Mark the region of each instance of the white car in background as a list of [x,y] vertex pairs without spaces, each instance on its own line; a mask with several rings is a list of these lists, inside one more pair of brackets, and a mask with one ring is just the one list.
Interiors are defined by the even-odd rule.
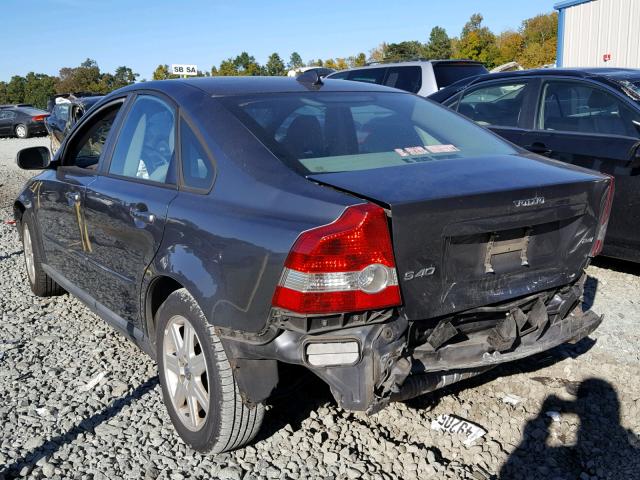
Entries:
[[337,72],[326,77],[332,79],[341,79],[379,84],[404,90],[425,97],[443,88],[464,78],[489,73],[483,64],[476,61],[460,59],[462,60],[421,60],[392,63],[373,63],[366,66]]

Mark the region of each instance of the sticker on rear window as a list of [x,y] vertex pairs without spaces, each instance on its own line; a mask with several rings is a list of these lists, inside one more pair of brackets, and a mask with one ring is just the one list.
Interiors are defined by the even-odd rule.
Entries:
[[426,148],[429,152],[434,153],[448,153],[461,151],[458,148],[451,144],[441,144],[439,145],[434,145],[426,146]]

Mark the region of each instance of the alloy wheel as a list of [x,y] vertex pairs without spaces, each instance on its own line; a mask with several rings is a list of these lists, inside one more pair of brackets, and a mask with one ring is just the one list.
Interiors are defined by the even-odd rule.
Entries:
[[16,128],[16,135],[20,138],[25,138],[26,136],[26,127],[22,125],[18,125]]
[[164,330],[163,353],[164,374],[168,391],[174,408],[180,420],[186,428],[192,431],[198,431],[204,426],[209,410],[210,400],[207,365],[203,349],[198,336],[192,324],[184,317],[178,315],[171,318]]

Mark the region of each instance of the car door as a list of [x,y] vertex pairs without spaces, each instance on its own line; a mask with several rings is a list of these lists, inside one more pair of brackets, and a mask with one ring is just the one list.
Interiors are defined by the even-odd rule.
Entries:
[[113,126],[124,100],[119,99],[102,108],[83,123],[56,158],[57,167],[41,177],[34,185],[36,215],[41,232],[47,265],[80,289],[87,290],[91,282],[86,260],[86,256],[91,250],[91,245],[87,240],[86,225],[84,221],[83,209],[86,187],[97,179],[98,165],[106,150]]
[[132,99],[116,140],[108,163],[96,180],[86,187],[85,216],[91,250],[88,256],[96,278],[96,284],[93,293],[99,308],[105,308],[116,315],[116,320],[128,329],[141,327],[140,302],[140,290],[144,274],[159,247],[163,235],[168,206],[177,194],[175,143],[176,106],[164,97],[140,93]]
[[523,146],[525,142],[525,135],[532,126],[536,85],[539,80],[533,79],[519,78],[499,81],[485,82],[471,86],[459,95],[459,100],[454,106],[457,111],[508,140],[518,145]]
[[12,121],[9,110],[0,110],[0,135],[4,136],[10,134],[11,132]]
[[527,136],[526,149],[569,163],[596,170],[615,177],[616,189],[612,213],[608,227],[604,254],[627,257],[625,250],[640,250],[640,171],[631,168],[631,160],[640,145],[640,133],[634,122],[640,122],[640,112],[615,92],[595,82],[572,79],[549,79],[542,83],[534,128]]

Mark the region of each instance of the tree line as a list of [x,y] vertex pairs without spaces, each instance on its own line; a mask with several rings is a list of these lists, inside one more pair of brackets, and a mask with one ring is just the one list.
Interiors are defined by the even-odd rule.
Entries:
[[[548,14],[543,14],[524,20],[519,28],[495,34],[483,24],[483,16],[478,13],[472,15],[458,37],[449,37],[445,29],[439,26],[433,27],[427,41],[412,40],[395,43],[382,43],[367,54],[360,52],[352,56],[304,61],[298,52],[291,53],[287,62],[277,53],[272,53],[263,66],[247,51],[226,59],[208,71],[199,71],[197,76],[247,76],[262,75],[279,76],[286,75],[288,70],[309,66],[321,66],[338,70],[366,65],[370,62],[399,61],[422,58],[435,59],[466,58],[481,61],[488,69],[514,60],[527,69],[554,63],[556,54],[558,21],[557,12]],[[88,58],[79,67],[61,67],[58,77],[31,72],[24,76],[13,76],[9,82],[0,82],[0,104],[29,103],[45,109],[48,100],[54,93],[77,92],[87,92],[103,94],[135,82],[140,76],[127,66],[118,67],[113,73],[102,72],[94,60]],[[176,78],[166,64],[157,67],[153,73],[153,80]]]

